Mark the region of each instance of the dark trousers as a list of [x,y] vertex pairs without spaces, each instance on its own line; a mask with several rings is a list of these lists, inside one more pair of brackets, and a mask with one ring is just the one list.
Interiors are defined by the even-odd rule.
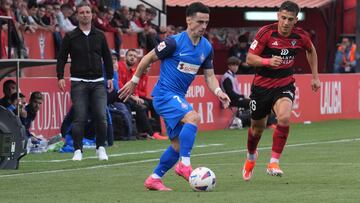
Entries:
[[152,136],[154,132],[153,130],[150,122],[147,113],[148,110],[146,106],[142,104],[137,104],[132,100],[131,99],[127,101],[126,104],[130,107],[131,111],[135,111],[136,113],[136,114],[135,118],[138,132],[143,133],[147,133],[151,136]]
[[107,102],[107,98],[106,89],[103,81],[97,82],[85,82],[71,81],[71,98],[74,110],[73,128],[72,129],[74,145],[74,150],[81,149],[82,151],[82,139],[84,135],[86,120],[87,122],[89,107],[91,110],[92,118],[94,118],[95,125],[96,143],[96,148],[103,145],[104,147],[107,133],[106,108]]

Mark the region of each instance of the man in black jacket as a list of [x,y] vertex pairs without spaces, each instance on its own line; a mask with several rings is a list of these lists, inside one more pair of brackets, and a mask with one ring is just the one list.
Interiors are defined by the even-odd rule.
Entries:
[[112,91],[113,85],[111,78],[113,78],[113,68],[111,55],[104,34],[91,25],[92,16],[91,7],[88,3],[83,2],[76,6],[76,16],[79,22],[79,26],[66,34],[63,40],[60,52],[58,56],[57,69],[58,84],[61,91],[65,91],[64,68],[70,53],[71,63],[70,71],[71,75],[70,79],[71,83],[71,98],[74,109],[73,134],[75,152],[73,158],[74,161],[82,161],[82,139],[87,117],[87,112],[90,106],[94,118],[96,118],[96,154],[100,160],[109,160],[104,147],[107,132],[106,109],[107,97],[102,70],[102,66],[103,62],[106,74],[108,91]]

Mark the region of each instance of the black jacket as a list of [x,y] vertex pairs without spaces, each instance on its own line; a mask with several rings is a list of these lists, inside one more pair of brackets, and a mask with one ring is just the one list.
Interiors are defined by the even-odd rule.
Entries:
[[71,65],[70,69],[71,77],[75,77],[85,79],[95,79],[103,77],[102,69],[102,65],[104,61],[104,68],[106,72],[106,78],[113,78],[113,71],[112,58],[107,43],[104,33],[92,26],[91,31],[87,37],[78,27],[72,31],[65,34],[57,60],[57,75],[58,79],[63,79],[64,75],[64,67],[67,61],[68,54],[70,54],[71,61]]

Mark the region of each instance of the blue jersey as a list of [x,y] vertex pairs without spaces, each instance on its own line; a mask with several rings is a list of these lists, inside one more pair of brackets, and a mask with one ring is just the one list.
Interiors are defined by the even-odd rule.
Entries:
[[156,54],[161,61],[160,76],[158,81],[152,92],[152,96],[161,96],[169,92],[175,93],[180,96],[184,97],[191,83],[194,79],[199,69],[199,68],[212,69],[213,51],[212,47],[207,38],[201,37],[197,45],[193,45],[186,31],[184,32],[168,37],[155,48]]
[[213,50],[211,45],[205,37],[201,37],[197,45],[193,45],[186,31],[182,33],[169,37],[162,42],[155,48],[155,52],[160,60],[161,60],[160,75],[159,79],[152,92],[153,100],[153,105],[158,114],[164,118],[167,131],[170,139],[173,139],[180,134],[183,124],[180,122],[187,113],[193,110],[192,106],[186,101],[185,96],[188,89],[195,77],[199,69],[199,68],[212,69]]

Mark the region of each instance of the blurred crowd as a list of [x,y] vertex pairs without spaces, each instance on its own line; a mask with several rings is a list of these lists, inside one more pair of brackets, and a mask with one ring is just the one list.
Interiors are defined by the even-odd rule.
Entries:
[[[121,0],[84,0],[91,4],[93,13],[93,24],[99,29],[105,32],[110,32],[114,34],[115,51],[119,54],[123,34],[138,35],[138,41],[139,47],[133,48],[142,48],[146,50],[150,50],[156,46],[161,40],[168,36],[182,31],[183,27],[176,27],[172,25],[164,26],[160,26],[154,23],[154,20],[158,15],[160,11],[154,8],[149,8],[142,4],[137,5],[136,8],[130,8],[121,4]],[[34,33],[38,30],[44,30],[53,32],[56,52],[59,50],[63,34],[74,29],[78,24],[75,14],[75,6],[83,0],[0,0],[0,15],[11,17],[21,44],[20,47],[24,50],[22,32]],[[7,32],[8,28],[6,21],[1,21],[3,34]],[[19,56],[26,58],[26,53],[22,52],[23,56]],[[4,52],[2,56],[7,55]]]

